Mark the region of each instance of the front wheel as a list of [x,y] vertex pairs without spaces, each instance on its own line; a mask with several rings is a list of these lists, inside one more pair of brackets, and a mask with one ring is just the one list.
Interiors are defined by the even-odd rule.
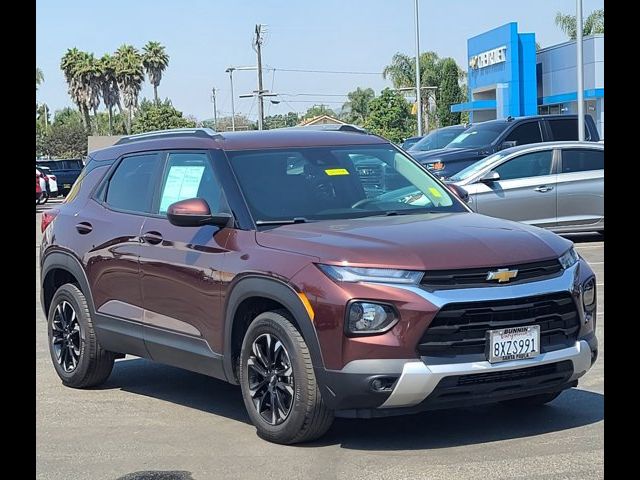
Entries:
[[333,421],[333,412],[324,405],[315,376],[308,348],[300,333],[289,320],[288,311],[269,311],[258,315],[248,328],[242,344],[239,373],[241,389],[246,409],[261,438],[273,442],[283,444],[291,444],[314,440],[326,433]]

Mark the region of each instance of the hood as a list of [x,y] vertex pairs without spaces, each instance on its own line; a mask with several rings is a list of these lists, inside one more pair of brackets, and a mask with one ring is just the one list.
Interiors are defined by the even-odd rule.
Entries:
[[321,262],[338,264],[347,261],[350,265],[423,270],[451,269],[505,266],[556,258],[568,250],[572,242],[545,230],[518,223],[471,213],[447,213],[321,221],[302,224],[286,225],[256,233],[256,242],[265,247],[316,257]]
[[413,158],[417,160],[420,163],[424,163],[441,160],[445,163],[458,160],[464,160],[472,158],[476,158],[480,159],[479,151],[484,149],[474,148],[443,148],[434,150],[422,152],[410,152]]

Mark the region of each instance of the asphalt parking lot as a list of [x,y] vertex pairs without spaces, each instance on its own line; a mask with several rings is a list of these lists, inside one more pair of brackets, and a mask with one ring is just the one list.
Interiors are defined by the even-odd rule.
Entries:
[[[238,388],[208,377],[132,357],[119,360],[106,384],[93,390],[75,390],[63,387],[50,363],[46,337],[46,321],[40,306],[38,280],[36,284],[36,467],[38,479],[108,479],[145,480],[242,478],[263,480],[289,478],[322,479],[456,479],[462,478],[521,479],[598,479],[604,477],[604,369],[604,240],[600,235],[583,234],[570,237],[597,274],[599,359],[577,388],[567,391],[548,406],[525,412],[493,406],[431,412],[410,416],[368,420],[337,419],[328,434],[317,443],[296,446],[278,446],[259,439],[245,412]],[[55,204],[56,200],[36,209],[36,270],[38,266],[41,211]]]

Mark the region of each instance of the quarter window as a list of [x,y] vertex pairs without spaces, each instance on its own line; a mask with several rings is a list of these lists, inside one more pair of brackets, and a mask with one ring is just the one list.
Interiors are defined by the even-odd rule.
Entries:
[[203,152],[169,153],[160,191],[159,212],[165,214],[169,206],[175,202],[191,198],[201,198],[207,201],[212,212],[220,212],[223,201],[221,188],[213,173],[212,167],[207,154]]
[[146,154],[127,157],[123,159],[117,167],[108,184],[106,196],[106,203],[113,208],[135,212],[150,213],[154,188],[154,178],[159,162],[158,154]]
[[515,141],[517,145],[521,145],[539,142],[543,141],[542,140],[539,124],[536,120],[535,122],[528,122],[516,127],[507,137],[504,141]]
[[494,170],[500,175],[500,181],[515,179],[549,175],[551,171],[553,153],[552,149],[530,153],[519,156],[504,163]]
[[604,168],[604,150],[586,149],[567,149],[562,151],[562,173],[570,173],[586,171],[599,170]]

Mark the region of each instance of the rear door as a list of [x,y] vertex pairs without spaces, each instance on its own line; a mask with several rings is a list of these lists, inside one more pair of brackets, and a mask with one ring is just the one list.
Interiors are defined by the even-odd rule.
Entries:
[[516,126],[503,140],[503,142],[515,142],[515,146],[517,146],[534,143],[542,142],[542,138],[541,123],[537,120],[532,121],[526,121]]
[[558,227],[583,227],[592,226],[596,228],[604,222],[604,148],[573,147],[561,149],[561,158],[557,182],[558,208]]
[[476,211],[482,214],[512,220],[543,227],[553,227],[556,223],[556,175],[554,169],[554,152],[552,148],[526,153],[509,159],[492,169],[500,175],[500,180],[488,184],[480,183],[473,185],[477,190],[475,194]]

